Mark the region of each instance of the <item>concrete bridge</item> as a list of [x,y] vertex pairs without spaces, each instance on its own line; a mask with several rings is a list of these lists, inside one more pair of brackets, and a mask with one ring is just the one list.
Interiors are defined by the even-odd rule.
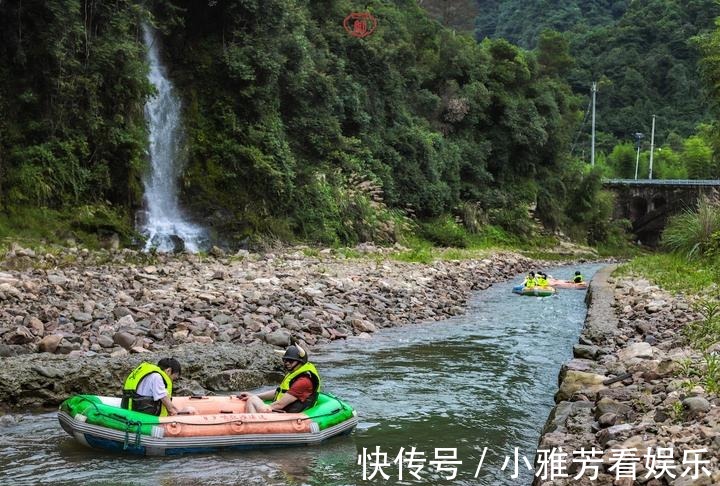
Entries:
[[659,242],[661,234],[667,223],[668,217],[687,209],[692,209],[696,207],[701,196],[717,197],[720,193],[720,180],[651,180],[612,179],[603,181],[603,188],[615,193],[616,199],[614,219],[628,219],[632,225],[632,232],[641,243],[648,246],[656,246]]

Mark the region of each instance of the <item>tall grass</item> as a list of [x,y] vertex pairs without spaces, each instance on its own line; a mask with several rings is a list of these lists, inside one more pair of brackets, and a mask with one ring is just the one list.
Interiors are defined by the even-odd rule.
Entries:
[[699,201],[698,210],[686,210],[681,214],[670,218],[668,225],[662,236],[662,245],[671,251],[685,255],[689,259],[698,257],[703,255],[712,249],[714,240],[713,235],[720,232],[720,205],[718,201],[703,197]]
[[718,275],[718,266],[710,264],[704,260],[700,259],[689,260],[683,255],[675,253],[640,256],[621,266],[614,272],[618,275],[642,275],[670,292],[679,293],[701,294],[711,289],[717,289]]

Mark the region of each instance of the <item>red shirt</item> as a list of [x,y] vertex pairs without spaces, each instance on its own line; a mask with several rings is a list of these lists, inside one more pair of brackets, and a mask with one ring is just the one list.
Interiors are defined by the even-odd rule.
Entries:
[[313,383],[311,379],[304,375],[302,375],[293,382],[287,393],[295,397],[299,400],[303,402],[307,400],[313,393]]

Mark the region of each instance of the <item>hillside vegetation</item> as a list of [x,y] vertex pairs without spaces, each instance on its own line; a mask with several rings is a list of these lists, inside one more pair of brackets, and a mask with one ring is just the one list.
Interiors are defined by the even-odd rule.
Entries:
[[[500,240],[538,241],[532,210],[549,229],[562,228],[579,239],[598,244],[616,235],[610,223],[612,200],[600,191],[600,178],[611,162],[592,170],[571,158],[570,149],[583,117],[586,101],[572,92],[584,83],[584,71],[595,70],[589,81],[618,59],[647,62],[648,81],[657,86],[637,102],[649,110],[659,98],[685,102],[687,127],[704,106],[688,64],[673,61],[700,55],[688,38],[710,23],[706,15],[718,6],[698,0],[681,9],[676,2],[634,2],[623,12],[601,1],[592,9],[562,7],[562,11],[582,13],[569,34],[543,30],[532,52],[501,39],[477,40],[455,28],[445,28],[414,0],[368,1],[366,8],[378,19],[378,31],[362,40],[346,34],[341,20],[359,7],[350,1],[248,0],[232,2],[174,0],[98,2],[94,0],[26,2],[15,0],[0,3],[0,111],[13,115],[0,118],[0,236],[11,235],[19,226],[37,234],[59,223],[69,231],[117,231],[129,238],[134,213],[142,203],[141,175],[147,168],[147,132],[142,107],[151,93],[140,26],[145,21],[158,29],[164,61],[182,99],[188,161],[181,182],[183,204],[224,242],[236,243],[258,235],[336,244],[364,241],[391,242],[412,233],[442,244],[467,244],[466,234],[492,234]],[[630,115],[630,86],[622,68],[601,83],[599,127],[607,135],[607,148],[622,129],[609,100],[623,104],[625,125],[638,123]],[[646,6],[663,3],[666,45],[650,26]],[[457,9],[449,2],[436,12],[449,21],[454,14],[475,10],[466,2]],[[593,16],[605,18],[606,36],[576,26],[589,25]],[[581,45],[596,57],[571,55]],[[653,69],[657,60],[673,69]],[[713,145],[710,134],[702,143]]]
[[150,91],[139,24],[149,21],[163,32],[162,51],[183,100],[189,160],[181,183],[185,205],[227,239],[238,240],[257,233],[329,243],[395,240],[402,229],[427,221],[463,216],[469,228],[491,223],[528,238],[532,229],[526,209],[537,201],[540,216],[553,227],[565,221],[565,212],[584,176],[581,172],[568,170],[565,155],[576,122],[578,104],[565,83],[533,55],[502,40],[476,41],[437,25],[414,1],[370,2],[367,7],[380,22],[376,33],[362,40],[350,36],[342,28],[341,20],[356,8],[351,2],[254,0],[239,2],[201,2],[158,0],[149,7],[140,2],[51,1],[40,3],[5,2],[0,5],[2,37],[0,79],[3,112],[19,115],[2,119],[2,206],[7,214],[25,207],[43,207],[61,211],[87,205],[108,204],[131,215],[141,202],[139,176],[145,168],[146,131],[142,107]]
[[[565,77],[575,92],[589,99],[591,82],[599,81],[597,112],[598,148],[609,153],[617,142],[632,141],[634,132],[644,132],[649,139],[652,114],[657,115],[656,140],[661,144],[676,137],[685,138],[694,135],[698,124],[712,119],[699,75],[698,64],[701,55],[694,37],[712,30],[714,20],[720,13],[720,4],[713,0],[676,1],[672,0],[614,1],[590,1],[582,0],[560,1],[492,1],[476,0],[479,7],[475,33],[477,38],[504,38],[525,48],[535,48],[543,31],[549,29],[563,32],[570,43],[570,52],[576,63]],[[588,146],[589,122],[586,122],[583,139],[584,146]]]

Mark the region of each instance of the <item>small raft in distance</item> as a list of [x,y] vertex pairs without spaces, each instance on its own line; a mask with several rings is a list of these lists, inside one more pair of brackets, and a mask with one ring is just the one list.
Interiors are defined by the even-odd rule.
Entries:
[[567,289],[572,289],[583,290],[588,288],[588,283],[584,282],[576,283],[571,281],[555,279],[550,277],[548,280],[549,285],[553,287]]
[[532,296],[545,297],[554,295],[556,291],[553,287],[547,286],[542,286],[526,287],[522,285],[518,285],[513,287],[512,292],[521,295],[528,296]]
[[216,452],[222,450],[242,450],[259,448],[318,444],[334,436],[350,433],[358,423],[357,414],[351,407],[332,395],[320,393],[315,406],[300,413],[245,413],[245,401],[233,396],[191,397],[174,397],[173,402],[178,408],[193,407],[197,414],[160,417],[120,408],[121,398],[90,395],[74,395],[62,403],[58,412],[59,422],[65,431],[83,445],[93,448],[117,451],[137,455],[175,455],[200,452]]

